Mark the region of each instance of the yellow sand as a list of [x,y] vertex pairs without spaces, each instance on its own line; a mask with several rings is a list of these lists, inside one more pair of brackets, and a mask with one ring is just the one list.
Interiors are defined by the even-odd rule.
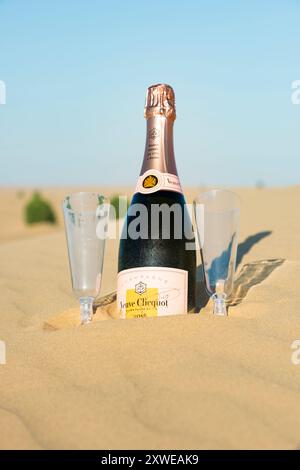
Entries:
[[[97,311],[94,322],[86,327],[77,326],[77,305],[71,291],[64,235],[61,224],[55,228],[46,225],[33,228],[25,227],[21,218],[22,208],[29,195],[29,191],[20,197],[15,190],[0,190],[0,339],[7,343],[7,364],[0,366],[0,449],[165,448],[300,448],[300,367],[291,363],[291,343],[300,337],[300,186],[284,189],[238,189],[243,202],[240,240],[242,248],[236,286],[228,318],[216,318],[211,315],[211,304],[206,305],[201,314],[154,319],[118,320],[105,306]],[[101,296],[116,290],[117,242],[109,241],[107,247]],[[59,201],[67,189],[44,191],[59,211]],[[189,191],[190,199],[197,191]]]

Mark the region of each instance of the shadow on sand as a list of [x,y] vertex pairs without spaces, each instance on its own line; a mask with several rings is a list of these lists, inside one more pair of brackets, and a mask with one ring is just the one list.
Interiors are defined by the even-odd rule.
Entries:
[[[265,260],[261,260],[250,263],[244,265],[235,281],[233,291],[229,299],[228,303],[228,307],[238,305],[245,298],[250,288],[264,281],[275,269],[283,264],[284,259],[269,259]],[[253,246],[258,243],[263,239],[271,235],[273,231],[262,231],[248,237],[238,245],[237,254],[236,267],[240,266],[243,259],[246,254],[249,253]],[[206,291],[205,286],[205,282],[203,274],[202,265],[197,266],[196,306],[196,312],[198,312],[205,307],[209,300],[209,296]]]
[[239,304],[246,296],[250,288],[264,281],[275,269],[283,264],[284,259],[269,259],[265,260],[261,260],[250,263],[245,264],[242,268],[240,273],[235,282],[233,291],[228,302],[228,306],[234,306]]
[[271,235],[273,231],[262,231],[248,237],[241,243],[238,246],[237,250],[236,267],[238,268],[242,261],[244,256],[248,253],[249,253],[253,246],[258,243],[263,239]]

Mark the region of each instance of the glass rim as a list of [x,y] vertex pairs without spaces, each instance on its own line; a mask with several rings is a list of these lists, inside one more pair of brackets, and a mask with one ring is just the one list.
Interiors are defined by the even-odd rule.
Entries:
[[199,192],[193,201],[193,204],[197,204],[199,201],[200,197],[202,197],[211,193],[225,193],[230,195],[234,197],[238,203],[238,208],[240,208],[241,202],[241,197],[234,191],[226,188],[226,189],[221,188],[217,187],[212,187],[212,188],[202,192]]
[[98,198],[100,197],[103,198],[103,202],[97,206],[100,206],[110,202],[110,199],[102,194],[94,191],[80,191],[78,192],[74,192],[67,195],[63,198],[62,203],[63,210],[68,212],[71,213],[76,213],[83,212],[88,214],[89,213],[94,213],[94,211],[92,210],[75,210],[66,206],[66,204],[70,198],[78,196],[85,196],[89,195]]

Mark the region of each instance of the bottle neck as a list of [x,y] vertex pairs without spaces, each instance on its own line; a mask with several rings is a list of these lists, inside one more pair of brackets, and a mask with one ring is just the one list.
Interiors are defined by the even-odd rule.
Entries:
[[173,175],[177,175],[177,172],[174,153],[173,138],[173,120],[162,115],[155,115],[147,119],[147,133],[145,150],[143,163],[141,171],[142,176],[147,170],[156,170],[162,173],[168,173]]

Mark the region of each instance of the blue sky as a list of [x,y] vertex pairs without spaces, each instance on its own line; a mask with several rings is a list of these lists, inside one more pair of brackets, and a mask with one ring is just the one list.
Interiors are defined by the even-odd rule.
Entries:
[[6,105],[0,105],[0,185],[32,185],[117,184],[134,185],[140,170],[144,150],[145,128],[143,110],[146,87],[157,82],[166,82],[174,87],[177,100],[177,119],[175,123],[175,148],[178,171],[184,185],[253,185],[261,179],[269,186],[300,183],[300,107],[291,103],[291,82],[300,78],[300,0],[225,1],[221,0],[150,1],[52,0],[0,0],[0,79],[6,83]]

